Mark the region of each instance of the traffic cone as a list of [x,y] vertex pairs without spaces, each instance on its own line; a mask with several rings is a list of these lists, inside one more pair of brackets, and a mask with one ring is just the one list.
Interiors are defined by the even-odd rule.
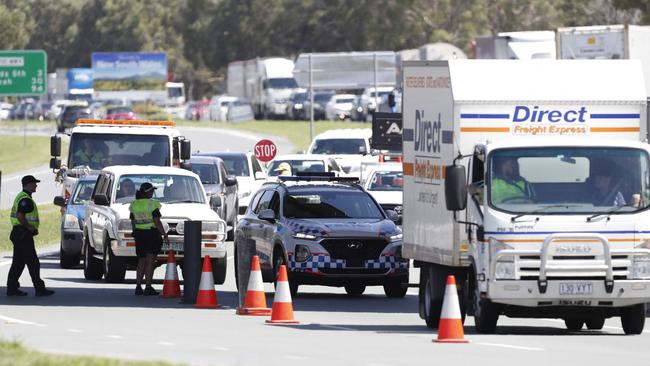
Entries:
[[271,315],[271,309],[267,307],[266,299],[264,290],[261,270],[258,256],[253,256],[252,259],[251,270],[246,293],[244,306],[237,309],[237,314],[241,315],[262,316],[266,316]]
[[175,259],[173,252],[171,249],[168,253],[168,260],[166,266],[166,273],[165,278],[163,284],[163,289],[161,297],[166,298],[177,298],[181,296],[181,290]]
[[290,290],[287,273],[285,265],[281,265],[279,270],[276,290],[272,307],[271,320],[266,320],[266,323],[273,324],[298,324],[299,322],[294,319],[293,314],[291,295]]
[[218,304],[216,292],[214,286],[214,282],[211,263],[209,255],[206,255],[204,259],[200,283],[198,291],[196,304],[193,306],[196,308],[218,308],[221,306]]
[[439,324],[438,337],[434,342],[450,343],[468,343],[469,340],[464,339],[464,333],[460,310],[456,284],[454,276],[450,275],[447,278],[445,293]]

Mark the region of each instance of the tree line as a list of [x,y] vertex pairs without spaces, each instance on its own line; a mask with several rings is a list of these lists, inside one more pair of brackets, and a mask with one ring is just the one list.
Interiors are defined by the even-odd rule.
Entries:
[[226,65],[232,61],[256,57],[273,56],[295,57],[302,52],[321,52],[395,50],[415,48],[426,43],[442,41],[452,43],[469,53],[474,37],[503,31],[550,30],[558,27],[606,24],[650,24],[650,0],[106,0],[1,0],[0,5],[0,49],[42,49],[47,52],[49,73],[60,67],[90,67],[91,52],[167,51],[169,68],[175,79],[187,83],[189,94],[196,98],[224,91]]

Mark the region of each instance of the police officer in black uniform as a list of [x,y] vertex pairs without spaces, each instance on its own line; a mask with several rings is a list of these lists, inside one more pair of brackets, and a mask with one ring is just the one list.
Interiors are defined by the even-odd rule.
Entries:
[[30,174],[22,178],[23,191],[19,193],[14,201],[11,212],[10,219],[12,226],[12,230],[10,234],[10,239],[13,244],[13,260],[8,274],[7,287],[7,296],[27,296],[26,292],[20,290],[19,279],[23,271],[25,266],[27,266],[35,289],[35,296],[48,296],[54,294],[54,291],[45,288],[45,284],[40,277],[40,263],[35,248],[33,236],[38,235],[39,222],[38,211],[36,204],[32,199],[32,195],[36,190],[37,185],[40,181]]

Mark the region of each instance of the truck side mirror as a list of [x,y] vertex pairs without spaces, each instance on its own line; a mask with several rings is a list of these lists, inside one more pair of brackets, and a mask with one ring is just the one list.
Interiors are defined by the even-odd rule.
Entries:
[[189,140],[182,140],[180,141],[181,145],[181,154],[180,159],[183,160],[189,160],[191,157],[191,141]]
[[50,159],[50,164],[49,164],[51,169],[60,169],[61,167],[61,160],[58,158],[54,157]]
[[60,196],[55,196],[53,201],[54,205],[62,207],[65,207],[66,205],[66,201],[64,197]]
[[96,194],[94,198],[94,202],[96,205],[103,206],[109,206],[109,202],[107,196],[103,194]]
[[50,137],[50,150],[51,151],[50,155],[54,157],[57,157],[61,155],[61,140],[60,136],[56,135]]
[[452,211],[460,211],[466,209],[467,197],[466,174],[464,166],[454,165],[454,166],[445,166],[445,198],[447,210]]

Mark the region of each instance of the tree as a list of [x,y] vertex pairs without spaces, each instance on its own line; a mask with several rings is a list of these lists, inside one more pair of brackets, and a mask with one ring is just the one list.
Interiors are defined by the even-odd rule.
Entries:
[[12,9],[0,4],[0,24],[3,24],[0,27],[0,49],[6,50],[23,49],[29,41],[30,37],[29,26],[26,20],[25,14],[21,11],[17,9]]

